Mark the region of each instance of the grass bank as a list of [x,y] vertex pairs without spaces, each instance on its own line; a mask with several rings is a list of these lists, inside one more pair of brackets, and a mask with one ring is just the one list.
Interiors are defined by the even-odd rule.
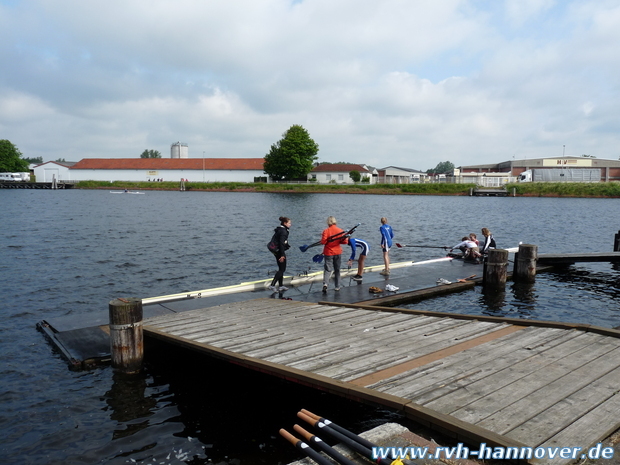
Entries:
[[[207,183],[197,182],[189,182],[184,185],[188,191],[240,192],[299,193],[339,193],[362,194],[399,195],[469,195],[471,189],[477,187],[473,184],[453,184],[445,183],[423,184],[376,184],[372,185],[364,184],[348,185],[326,184],[295,184],[220,182]],[[506,188],[509,195],[513,195],[513,188],[516,196],[551,197],[582,197],[605,198],[620,198],[620,183],[613,182],[603,183],[522,183],[508,184]],[[140,182],[118,181],[113,182],[97,181],[79,181],[75,187],[81,189],[96,189],[117,190],[121,189],[142,190],[179,190],[179,182]]]
[[[262,192],[277,193],[281,192],[292,193],[340,193],[363,194],[410,194],[433,195],[468,195],[471,188],[476,186],[472,184],[376,184],[372,185],[364,184],[348,185],[326,184],[249,183],[229,182],[215,182],[211,183],[193,182],[186,182],[185,186],[186,190],[195,191]],[[142,190],[179,190],[180,182],[137,182],[117,181],[113,182],[97,181],[81,181],[76,183],[76,188],[83,189],[98,189],[117,190],[121,189]]]
[[517,196],[557,197],[578,197],[609,198],[620,198],[620,183],[616,182],[586,183],[559,183],[537,182],[535,183],[520,183],[510,184],[506,186],[509,193],[511,196],[514,188]]

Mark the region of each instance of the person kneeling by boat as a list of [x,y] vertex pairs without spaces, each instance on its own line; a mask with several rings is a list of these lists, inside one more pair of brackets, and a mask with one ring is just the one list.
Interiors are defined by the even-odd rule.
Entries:
[[360,239],[354,238],[349,238],[349,244],[352,250],[352,253],[348,261],[348,266],[351,267],[356,255],[356,249],[359,248],[360,252],[358,260],[358,270],[356,275],[352,279],[356,281],[361,282],[363,278],[362,277],[364,270],[364,266],[366,257],[369,251],[369,247],[368,243]]
[[478,245],[467,236],[464,236],[459,244],[456,245],[450,249],[450,252],[457,248],[463,251],[463,258],[469,260],[477,260],[481,256]]

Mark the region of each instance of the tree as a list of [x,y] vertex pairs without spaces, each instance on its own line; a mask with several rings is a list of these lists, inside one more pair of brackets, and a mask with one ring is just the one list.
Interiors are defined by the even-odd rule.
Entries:
[[427,174],[431,175],[438,174],[451,174],[452,170],[454,170],[455,167],[453,163],[447,161],[445,162],[441,162],[433,169],[431,169],[427,170]]
[[292,125],[283,135],[283,139],[272,145],[270,151],[265,157],[264,168],[264,172],[277,181],[284,180],[289,180],[299,178],[305,178],[313,168],[314,161],[318,159],[317,155],[319,148],[318,144],[310,138],[309,134],[301,125]]
[[26,157],[22,158],[30,164],[42,164],[43,162],[43,157],[41,156],[37,157],[31,158]]
[[156,150],[147,150],[145,149],[140,156],[140,158],[162,158],[160,152]]
[[351,178],[355,183],[360,182],[361,178],[361,176],[360,172],[356,170],[353,170],[349,172],[350,179]]
[[28,163],[25,159],[21,158],[22,155],[18,148],[8,140],[0,140],[0,172],[28,172]]

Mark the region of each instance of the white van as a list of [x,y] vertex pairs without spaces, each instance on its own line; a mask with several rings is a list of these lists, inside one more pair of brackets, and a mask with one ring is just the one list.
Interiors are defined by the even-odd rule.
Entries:
[[5,182],[18,182],[22,181],[22,178],[21,173],[0,173],[0,181]]

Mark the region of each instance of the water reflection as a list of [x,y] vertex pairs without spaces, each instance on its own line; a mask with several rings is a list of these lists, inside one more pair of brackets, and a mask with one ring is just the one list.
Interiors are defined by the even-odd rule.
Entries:
[[[113,433],[113,439],[116,439],[129,436],[147,427],[150,423],[145,418],[153,415],[153,410],[157,404],[157,400],[146,395],[147,381],[145,374],[138,374],[130,375],[119,372],[115,372],[113,376],[113,380],[111,388],[105,394],[105,401],[111,411],[110,418],[116,421],[123,426],[123,429],[115,429]],[[145,417],[144,421],[134,421]]]

